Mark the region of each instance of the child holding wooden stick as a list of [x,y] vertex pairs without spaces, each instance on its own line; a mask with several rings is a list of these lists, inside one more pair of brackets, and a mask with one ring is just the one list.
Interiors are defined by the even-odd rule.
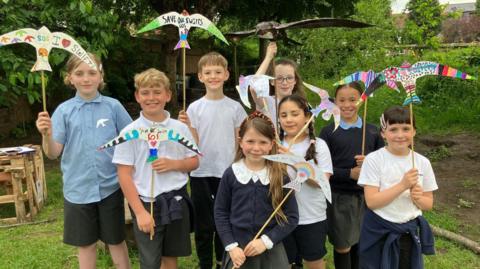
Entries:
[[[327,144],[331,153],[334,173],[330,180],[332,192],[332,203],[327,206],[327,217],[329,230],[328,234],[329,240],[334,246],[334,258],[335,268],[342,269],[358,268],[358,244],[361,222],[363,217],[365,205],[362,187],[357,185],[359,175],[364,157],[362,153],[362,125],[364,124],[358,114],[357,102],[362,92],[361,85],[357,82],[354,82],[338,86],[335,91],[335,103],[340,110],[341,121],[338,129],[334,131],[334,123],[330,124],[322,129],[320,136]],[[365,139],[365,154],[377,150],[385,145],[376,126],[367,123]]]
[[382,137],[386,139],[387,146],[369,154],[364,161],[358,184],[364,187],[365,198],[368,208],[365,213],[361,231],[359,245],[360,268],[412,268],[416,269],[423,268],[423,260],[422,253],[429,255],[434,254],[433,237],[429,224],[422,216],[422,210],[431,210],[433,203],[433,191],[438,189],[430,161],[425,157],[415,152],[414,164],[412,168],[411,152],[410,145],[416,133],[414,119],[410,118],[409,109],[397,106],[385,110],[381,117]]
[[[327,206],[326,197],[319,184],[312,184],[308,181],[302,185],[300,191],[295,193],[296,198],[299,210],[299,224],[295,230],[283,241],[285,246],[290,263],[299,262],[295,260],[297,256],[305,260],[306,268],[313,269],[321,269],[325,268],[325,263],[323,258],[327,253],[325,245],[327,233],[327,216],[326,212]],[[321,168],[325,174],[327,180],[333,173],[330,152],[325,142],[319,138],[315,138],[313,121],[309,121],[311,113],[308,108],[306,99],[297,95],[290,95],[281,100],[279,104],[280,137],[283,146],[279,148],[281,153],[285,153],[290,152],[299,156],[305,157],[305,160],[313,160],[315,164]],[[295,171],[289,169],[289,173],[294,175],[290,177],[295,179]],[[303,130],[304,125],[309,122],[307,130]]]
[[274,221],[269,222],[260,238],[252,240],[276,207],[280,204],[284,197],[283,184],[288,181],[285,170],[282,164],[264,159],[263,155],[277,154],[277,146],[275,142],[275,131],[272,123],[268,117],[258,112],[254,112],[240,125],[239,144],[234,162],[225,172],[220,183],[215,203],[214,213],[217,230],[228,254],[224,254],[223,268],[241,267],[247,269],[251,268],[262,269],[285,269],[289,267],[288,259],[281,241],[295,228],[298,222],[298,211],[296,199],[292,196],[287,199],[282,208],[277,213]]
[[37,129],[42,135],[43,150],[48,158],[54,159],[61,155],[61,167],[63,175],[64,215],[64,243],[78,247],[79,268],[96,268],[96,244],[99,239],[107,244],[116,268],[130,268],[124,229],[125,222],[124,213],[124,199],[118,183],[116,168],[112,163],[112,157],[103,152],[99,152],[97,148],[116,136],[127,125],[131,122],[131,118],[118,100],[99,94],[104,85],[102,65],[100,59],[89,53],[90,57],[95,60],[97,69],[93,69],[79,58],[72,55],[66,63],[67,74],[64,80],[65,84],[75,89],[76,93],[74,97],[64,102],[57,107],[51,118],[47,112],[39,112],[36,124]]
[[255,92],[251,91],[258,111],[260,111],[269,116],[276,126],[278,120],[277,111],[278,103],[286,96],[297,94],[303,97],[305,94],[303,90],[303,85],[302,80],[297,70],[297,64],[293,61],[289,59],[281,59],[274,61],[277,50],[276,42],[272,42],[268,44],[266,55],[256,73],[257,75],[266,74],[271,65],[275,67],[272,69],[274,80],[271,85],[271,89],[273,86],[273,95],[263,98],[256,98]]

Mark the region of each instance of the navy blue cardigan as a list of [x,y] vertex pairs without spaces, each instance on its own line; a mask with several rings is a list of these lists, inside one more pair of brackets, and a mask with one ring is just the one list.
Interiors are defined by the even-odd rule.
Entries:
[[[264,185],[258,180],[255,184],[251,180],[246,184],[241,184],[236,178],[230,166],[224,173],[220,183],[215,201],[214,213],[216,228],[224,246],[237,242],[243,249],[254,237],[274,210],[271,203],[271,198],[269,194],[269,185]],[[299,219],[297,203],[293,193],[283,205],[282,209],[287,218],[287,223],[278,224],[274,217],[262,233],[267,235],[275,245],[281,241],[296,228]],[[288,177],[284,177],[284,181],[288,181]],[[284,189],[284,194],[288,191]]]
[[399,256],[400,252],[399,239],[403,234],[410,234],[412,238],[412,251],[411,264],[410,268],[415,269],[420,269],[424,268],[422,254],[431,255],[435,254],[434,247],[434,238],[430,226],[424,217],[420,216],[406,223],[401,224],[390,222],[382,218],[369,209],[366,209],[362,226],[359,243],[359,261],[361,269],[397,269],[399,266]]

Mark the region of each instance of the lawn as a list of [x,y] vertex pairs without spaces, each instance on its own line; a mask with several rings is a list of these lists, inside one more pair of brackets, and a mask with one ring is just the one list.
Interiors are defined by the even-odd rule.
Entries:
[[[78,265],[75,248],[62,244],[63,216],[61,182],[61,175],[59,169],[55,167],[47,170],[48,194],[48,201],[36,219],[36,221],[49,221],[45,223],[8,228],[0,228],[0,268],[78,268]],[[480,257],[470,251],[450,242],[436,237],[437,255],[425,258],[426,268],[480,268]],[[426,215],[431,223],[447,229],[455,226],[455,219],[444,215],[439,215],[434,212]],[[97,266],[99,268],[114,268],[108,254],[99,248]],[[194,253],[191,257],[180,259],[179,268],[195,268],[197,260]],[[139,268],[138,254],[134,246],[129,246],[130,258],[134,268]],[[327,263],[329,268],[333,268],[332,247],[328,245]],[[4,210],[0,206],[0,214]]]

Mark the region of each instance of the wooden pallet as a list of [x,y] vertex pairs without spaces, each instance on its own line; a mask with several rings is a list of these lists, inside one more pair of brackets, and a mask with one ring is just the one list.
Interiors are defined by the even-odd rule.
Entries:
[[25,145],[35,149],[35,152],[20,154],[4,155],[0,156],[0,188],[1,192],[0,199],[0,209],[5,205],[13,204],[15,208],[15,216],[1,218],[0,222],[5,223],[19,223],[31,221],[43,206],[47,196],[47,190],[45,178],[42,152],[40,146],[32,145]]

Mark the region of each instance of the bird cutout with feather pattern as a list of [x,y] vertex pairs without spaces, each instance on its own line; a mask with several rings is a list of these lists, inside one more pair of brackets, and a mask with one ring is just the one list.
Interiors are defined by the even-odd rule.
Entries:
[[75,55],[92,68],[97,69],[95,62],[91,59],[86,51],[81,47],[79,43],[70,36],[61,32],[52,32],[46,27],[44,26],[39,29],[26,28],[20,29],[4,34],[0,36],[0,46],[3,46],[20,43],[26,43],[35,47],[37,58],[35,63],[30,72],[39,71],[52,71],[51,67],[48,60],[48,57],[52,48],[57,48],[65,50]]
[[403,104],[405,106],[411,103],[415,104],[422,102],[416,93],[416,80],[421,77],[428,75],[447,76],[445,77],[459,78],[463,80],[472,80],[477,78],[453,68],[435,62],[425,61],[421,61],[411,65],[406,61],[401,67],[388,67],[381,72],[385,79],[385,84],[392,89],[398,89],[396,82],[400,82],[407,94],[407,96]]
[[183,10],[181,14],[174,12],[169,12],[161,15],[152,21],[137,32],[138,34],[146,32],[157,28],[166,25],[173,25],[178,27],[179,35],[180,39],[176,45],[174,49],[185,48],[190,49],[187,39],[189,32],[191,27],[196,27],[201,28],[206,30],[228,45],[228,42],[218,28],[207,18],[200,14],[194,14],[190,15],[186,10]]
[[360,28],[369,27],[373,25],[348,19],[326,18],[316,18],[314,19],[308,19],[286,23],[280,23],[273,21],[261,22],[256,25],[255,29],[226,33],[227,38],[234,39],[247,37],[251,35],[255,35],[262,39],[277,40],[283,40],[287,43],[300,44],[300,43],[289,38],[286,33],[286,29],[311,28],[340,27],[355,28]]
[[322,117],[327,122],[333,115],[334,121],[334,131],[337,129],[340,123],[341,116],[340,115],[340,110],[330,99],[329,95],[327,91],[310,84],[303,82],[304,86],[314,92],[318,94],[321,100],[320,104],[316,107],[310,110],[316,118],[323,110]]
[[239,94],[240,98],[242,102],[246,107],[251,108],[251,105],[248,99],[248,91],[250,86],[254,90],[257,97],[268,97],[270,89],[270,80],[274,79],[273,77],[265,75],[251,75],[247,76],[239,76],[239,85],[235,86]]
[[146,162],[151,162],[158,159],[158,147],[160,142],[166,141],[170,141],[174,142],[179,143],[194,152],[201,156],[201,152],[199,150],[197,145],[182,134],[175,130],[170,128],[152,127],[147,128],[139,128],[122,131],[119,136],[116,137],[98,148],[100,150],[120,144],[128,141],[137,139],[144,140],[148,142],[149,150],[149,156]]
[[312,161],[314,160],[307,161],[302,157],[291,154],[278,154],[274,155],[264,155],[263,158],[269,160],[286,164],[292,167],[296,170],[296,177],[288,183],[282,187],[292,189],[299,192],[302,184],[308,180],[314,184],[320,187],[327,200],[331,203],[331,192],[330,185],[328,181],[325,176],[324,172]]

